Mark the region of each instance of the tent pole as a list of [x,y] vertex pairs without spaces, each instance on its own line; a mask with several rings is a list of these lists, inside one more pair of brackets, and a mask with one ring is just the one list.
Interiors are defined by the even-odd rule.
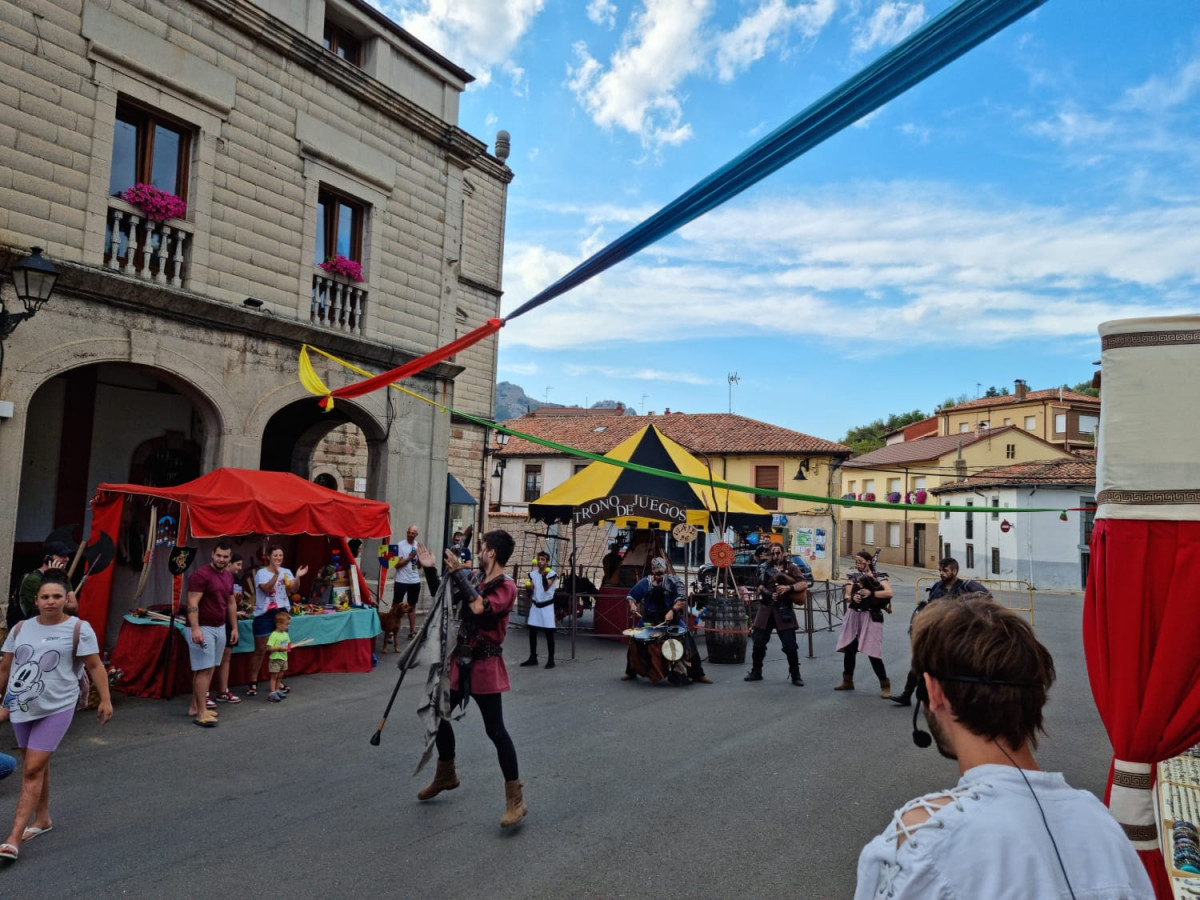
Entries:
[[572,517],[570,561],[570,569],[572,574],[571,583],[571,595],[570,599],[571,607],[570,621],[571,655],[572,662],[576,659],[576,645],[578,610],[577,601],[576,566],[577,558],[577,525]]

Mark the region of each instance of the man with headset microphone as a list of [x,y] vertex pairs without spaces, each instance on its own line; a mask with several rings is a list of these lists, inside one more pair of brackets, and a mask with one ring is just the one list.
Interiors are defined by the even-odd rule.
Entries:
[[[1055,674],[1052,658],[1023,617],[985,598],[953,603],[932,603],[915,621],[912,639],[912,668],[920,674],[912,738],[919,748],[935,743],[941,755],[958,761],[961,777],[956,787],[916,798],[897,810],[887,828],[865,846],[859,858],[856,898],[989,898],[1021,899],[1058,897],[1151,900],[1155,895],[1145,869],[1116,820],[1092,794],[1071,788],[1060,773],[1041,772],[1032,754],[1043,726],[1042,711]],[[916,713],[923,707],[930,732],[917,729]]]

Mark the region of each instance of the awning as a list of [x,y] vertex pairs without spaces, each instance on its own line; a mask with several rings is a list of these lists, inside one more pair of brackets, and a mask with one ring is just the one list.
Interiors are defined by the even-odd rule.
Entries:
[[457,479],[453,474],[447,473],[447,505],[477,505],[477,501]]

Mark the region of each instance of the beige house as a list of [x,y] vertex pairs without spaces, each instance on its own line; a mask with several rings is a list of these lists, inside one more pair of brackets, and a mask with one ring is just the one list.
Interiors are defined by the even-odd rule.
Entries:
[[[100,481],[174,484],[219,466],[288,470],[392,503],[395,527],[414,521],[436,542],[445,515],[448,471],[469,487],[481,485],[484,433],[408,396],[383,390],[322,413],[296,378],[301,346],[317,346],[372,372],[384,371],[448,342],[498,312],[509,167],[507,134],[498,135],[494,152],[458,127],[458,99],[471,77],[361,0],[47,0],[38,4],[0,0],[0,266],[4,273],[38,245],[61,273],[52,299],[5,339],[0,394],[0,584],[25,568],[53,527],[85,521],[88,501]],[[494,338],[406,382],[418,394],[490,417],[495,385]],[[344,475],[324,455],[314,468],[314,449],[338,427],[365,450],[365,465]],[[186,213],[160,221],[126,192],[144,182],[186,202]],[[316,356],[317,370],[331,388],[360,378]],[[340,255],[361,270],[361,280],[320,266]],[[7,274],[0,283],[0,296],[10,312],[21,307]]]
[[[1034,460],[1072,458],[1072,454],[1014,425],[959,434],[933,435],[892,444],[844,463],[840,470],[842,496],[897,504],[897,509],[855,506],[842,509],[839,552],[846,556],[860,549],[880,550],[880,563],[935,568],[938,559],[945,555],[939,532],[940,515],[932,489],[962,480],[984,469]],[[967,500],[967,505],[986,505],[983,499]]]
[[1029,391],[1024,381],[1016,380],[1013,394],[993,397],[986,397],[937,410],[938,435],[966,434],[985,429],[997,429],[1010,426],[1018,428],[1066,450],[1094,448],[1100,413],[1100,399],[1071,391],[1063,388]]

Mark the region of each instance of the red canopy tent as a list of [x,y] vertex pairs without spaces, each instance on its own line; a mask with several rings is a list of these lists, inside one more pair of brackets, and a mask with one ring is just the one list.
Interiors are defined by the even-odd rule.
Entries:
[[1157,763],[1181,753],[1200,739],[1200,607],[1195,600],[1200,577],[1200,466],[1195,455],[1200,444],[1200,419],[1179,407],[1179,386],[1200,375],[1200,316],[1111,321],[1101,325],[1103,390],[1097,469],[1097,508],[1083,618],[1083,639],[1093,696],[1113,746],[1107,801],[1146,865],[1160,899],[1173,896],[1159,843],[1159,824],[1152,799]]
[[[104,532],[118,540],[125,502],[134,496],[161,501],[164,513],[170,504],[177,504],[178,533],[175,542],[181,545],[192,539],[254,534],[310,535],[335,537],[386,538],[391,534],[388,503],[359,499],[323,487],[290,473],[221,468],[177,487],[149,487],[140,485],[100,483],[92,503],[91,544]],[[88,581],[80,600],[80,616],[91,624],[98,635],[106,634],[111,598],[113,567],[109,567]],[[370,596],[367,584],[359,572],[360,588],[363,597]],[[348,548],[343,547],[343,558],[350,559]]]

